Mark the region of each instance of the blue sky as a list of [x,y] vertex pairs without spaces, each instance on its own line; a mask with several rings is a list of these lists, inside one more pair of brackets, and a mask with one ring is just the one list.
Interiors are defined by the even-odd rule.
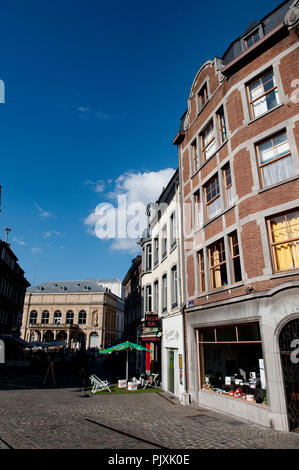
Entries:
[[[172,141],[178,129],[180,117],[186,109],[189,90],[196,72],[205,61],[222,55],[233,40],[242,33],[250,22],[261,18],[278,5],[277,1],[252,1],[246,6],[238,1],[205,3],[191,0],[179,1],[175,0],[143,2],[133,0],[104,2],[100,0],[11,0],[1,3],[1,45],[0,78],[5,82],[5,103],[0,105],[0,183],[2,187],[2,212],[0,216],[0,237],[4,238],[4,226],[13,227],[9,238],[30,283],[35,284],[50,280],[72,280],[97,277],[124,277],[135,254],[132,249],[95,236],[90,221],[97,204],[107,201],[114,203],[115,190],[130,194],[133,199],[140,196],[140,188],[145,188],[140,198],[157,197],[177,166],[177,153]],[[146,181],[149,174],[157,183],[148,193]]]

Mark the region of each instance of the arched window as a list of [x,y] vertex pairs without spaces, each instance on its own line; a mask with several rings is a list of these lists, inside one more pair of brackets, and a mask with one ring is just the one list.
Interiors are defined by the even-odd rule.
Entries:
[[70,310],[69,310],[66,315],[66,323],[69,324],[73,324],[74,320],[74,312]]
[[36,324],[37,322],[37,312],[36,310],[32,310],[30,313],[30,318],[29,322],[32,324]]
[[49,322],[49,311],[46,310],[42,312],[42,318],[41,322],[44,324],[48,324]]
[[82,310],[79,313],[78,323],[81,324],[86,324],[86,311]]
[[54,323],[59,325],[60,323],[61,325],[61,315],[62,317],[61,311],[58,310],[54,312]]

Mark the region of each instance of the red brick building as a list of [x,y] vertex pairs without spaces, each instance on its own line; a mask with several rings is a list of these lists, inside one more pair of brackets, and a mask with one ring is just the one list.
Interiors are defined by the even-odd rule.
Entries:
[[173,142],[178,148],[183,210],[183,249],[184,254],[186,350],[187,359],[188,391],[194,402],[282,430],[291,430],[299,427],[299,366],[298,362],[299,330],[299,118],[299,53],[298,46],[299,2],[285,1],[261,20],[250,24],[244,33],[232,42],[222,57],[211,60],[202,65],[194,79],[188,99],[188,108],[181,120],[181,127]]

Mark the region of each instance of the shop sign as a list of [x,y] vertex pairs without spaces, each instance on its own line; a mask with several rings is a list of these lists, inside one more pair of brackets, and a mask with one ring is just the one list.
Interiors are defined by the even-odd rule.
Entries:
[[156,315],[145,315],[145,327],[148,328],[158,327],[159,325],[159,317]]

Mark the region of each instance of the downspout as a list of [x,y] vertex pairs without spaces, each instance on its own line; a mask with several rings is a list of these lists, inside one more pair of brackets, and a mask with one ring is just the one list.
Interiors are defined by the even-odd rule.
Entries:
[[[185,310],[186,294],[186,279],[184,275],[185,265],[184,238],[184,217],[183,210],[184,206],[183,202],[182,179],[181,154],[181,146],[178,146],[179,177],[178,193],[180,208],[180,217],[181,221],[180,226],[180,240],[178,253],[179,265],[180,266],[179,273],[180,283],[179,281],[180,289],[180,308],[182,316],[182,327],[184,347],[184,373],[185,393],[188,394],[189,390],[189,385],[187,369],[187,351],[186,330],[185,326],[186,318]],[[183,296],[182,294],[182,290],[181,281],[183,285]]]

